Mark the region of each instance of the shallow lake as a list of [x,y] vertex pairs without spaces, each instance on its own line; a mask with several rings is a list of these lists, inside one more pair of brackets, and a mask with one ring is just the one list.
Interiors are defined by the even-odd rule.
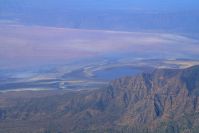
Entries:
[[132,76],[143,72],[143,70],[139,68],[132,67],[126,66],[122,66],[124,67],[115,67],[102,70],[96,71],[94,74],[96,79],[105,80],[110,80],[118,78],[125,76]]

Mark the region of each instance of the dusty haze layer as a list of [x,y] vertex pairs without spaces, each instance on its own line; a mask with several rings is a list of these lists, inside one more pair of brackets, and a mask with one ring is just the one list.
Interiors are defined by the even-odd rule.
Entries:
[[33,64],[39,65],[55,63],[64,63],[68,61],[73,60],[85,58],[98,57],[110,58],[117,55],[117,57],[121,56],[125,56],[135,58],[137,57],[142,58],[195,58],[199,56],[199,41],[186,37],[174,34],[162,33],[153,33],[131,32],[124,32],[92,30],[84,30],[74,29],[60,28],[44,27],[34,26],[12,25],[6,25],[0,24],[0,67],[8,67],[24,66]]

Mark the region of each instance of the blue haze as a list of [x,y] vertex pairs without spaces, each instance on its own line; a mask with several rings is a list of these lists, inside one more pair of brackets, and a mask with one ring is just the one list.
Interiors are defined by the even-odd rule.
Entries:
[[71,9],[127,9],[146,10],[164,10],[168,11],[185,10],[198,10],[199,5],[199,1],[197,0],[99,0],[49,0],[0,0],[0,8],[3,10],[24,9],[38,8],[45,9],[60,9],[58,10],[64,9],[62,10]]

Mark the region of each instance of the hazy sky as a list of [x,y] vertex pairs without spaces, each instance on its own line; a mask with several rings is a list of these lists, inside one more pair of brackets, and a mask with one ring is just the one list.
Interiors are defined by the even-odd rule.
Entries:
[[[93,57],[98,55],[115,54],[120,54],[120,51],[132,53],[135,55],[142,55],[142,56],[154,58],[153,56],[165,58],[170,57],[181,58],[198,57],[199,49],[198,40],[196,41],[185,37],[172,34],[168,36],[166,35],[147,34],[143,33],[138,35],[133,33],[107,32],[106,31],[98,32],[92,31],[60,29],[45,27],[33,27],[29,25],[27,26],[5,26],[0,24],[0,66],[8,67],[8,64],[17,65],[23,64],[23,62],[36,63],[46,63],[58,61],[64,62],[70,59],[85,57]],[[120,9],[142,11],[167,11],[171,12],[176,11],[194,11],[199,9],[199,0],[0,0],[0,19],[10,19],[10,17],[15,16],[14,19],[20,19],[20,14],[23,19],[34,22],[33,24],[37,24],[34,20],[38,21],[41,17],[36,15],[35,12],[40,15],[41,11],[36,9],[43,9],[42,12],[51,11],[57,15],[61,12],[57,10],[80,9],[95,9],[99,10],[110,9]],[[197,20],[194,16],[194,20],[193,24],[197,26]],[[188,26],[192,27],[192,21],[187,21],[191,23]],[[31,12],[29,15],[25,14],[25,12]],[[175,15],[168,17],[176,17],[175,13],[171,13]],[[32,20],[30,16],[37,18]],[[158,19],[163,19],[161,15]],[[85,23],[89,23],[91,21],[85,21]],[[44,16],[50,17],[50,14]],[[46,23],[51,20],[47,21],[44,19]],[[177,27],[174,28],[179,28],[177,22]],[[181,25],[185,27],[187,25]],[[83,23],[84,21],[79,21]],[[168,23],[169,27],[170,23]],[[175,21],[180,22],[182,21]]]
[[56,8],[64,9],[73,8],[77,9],[82,8],[104,9],[126,9],[145,10],[165,10],[169,11],[172,10],[198,10],[199,5],[199,1],[197,0],[0,0],[0,7],[1,9],[6,8],[8,9],[12,7],[25,8],[41,8],[45,9]]

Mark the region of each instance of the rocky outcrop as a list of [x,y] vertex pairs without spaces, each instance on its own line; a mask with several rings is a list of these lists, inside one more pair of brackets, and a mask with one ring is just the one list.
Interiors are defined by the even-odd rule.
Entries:
[[[15,99],[16,103],[11,102],[13,105],[0,107],[0,130],[7,129],[6,125],[14,124],[12,129],[16,129],[17,125],[15,121],[29,128],[29,132],[39,132],[43,133],[43,129],[47,129],[52,132],[58,131],[67,132],[80,132],[78,131],[87,132],[124,132],[147,133],[151,132],[155,133],[175,133],[198,132],[199,126],[198,124],[199,120],[199,66],[195,66],[190,68],[180,70],[174,69],[158,69],[151,73],[138,75],[134,77],[128,77],[117,79],[111,82],[110,85],[103,89],[89,91],[71,92],[64,93],[63,95],[58,95],[24,99],[22,98]],[[33,126],[36,126],[38,130],[34,130],[31,125],[32,121],[37,123]],[[18,130],[22,133],[23,130]]]

